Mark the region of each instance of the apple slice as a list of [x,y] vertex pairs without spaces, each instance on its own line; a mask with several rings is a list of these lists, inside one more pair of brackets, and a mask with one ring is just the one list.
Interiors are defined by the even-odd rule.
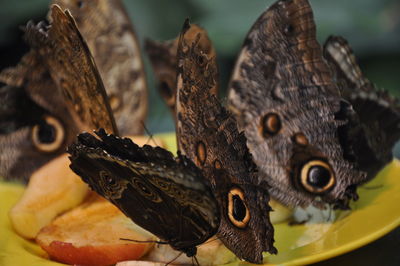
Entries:
[[141,241],[153,241],[157,238],[136,225],[113,205],[107,201],[103,200],[99,200],[94,202],[84,204],[68,212],[57,218],[49,225],[43,228],[37,236],[36,241],[50,256],[54,260],[68,264],[91,265],[107,265],[114,264],[121,261],[138,259],[147,253],[153,245],[153,243],[139,243],[121,240],[119,238],[124,238]]
[[70,162],[67,154],[63,154],[34,172],[30,179],[28,186],[18,203],[10,210],[9,216],[15,231],[23,237],[29,239],[34,238],[41,228],[47,225],[58,215],[80,204],[85,198],[89,190],[87,185],[81,179],[81,178],[72,172],[69,167]]

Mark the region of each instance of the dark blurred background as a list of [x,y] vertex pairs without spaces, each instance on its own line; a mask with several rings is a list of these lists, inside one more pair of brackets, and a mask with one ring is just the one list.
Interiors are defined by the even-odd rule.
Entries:
[[[227,83],[235,60],[247,32],[257,17],[274,1],[268,0],[143,0],[130,1],[125,0],[124,2],[141,42],[146,38],[165,40],[176,37],[179,32],[185,18],[189,17],[192,21],[206,28],[216,48],[221,76],[221,89],[220,96],[224,97]],[[400,0],[351,0],[323,1],[311,0],[318,31],[318,38],[321,44],[331,34],[341,35],[348,39],[356,54],[360,65],[366,76],[380,87],[385,88],[400,98]],[[21,32],[18,27],[31,19],[37,22],[44,19],[47,12],[48,0],[26,0],[10,1],[0,0],[0,68],[16,64],[27,48],[21,39]],[[147,123],[149,130],[153,133],[170,131],[174,130],[173,122],[166,107],[157,93],[153,79],[153,74],[145,55],[150,91],[150,111]],[[400,156],[399,144],[395,153]]]

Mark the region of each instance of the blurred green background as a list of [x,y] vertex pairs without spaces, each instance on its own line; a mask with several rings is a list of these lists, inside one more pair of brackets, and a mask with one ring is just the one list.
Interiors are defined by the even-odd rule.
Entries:
[[[125,5],[141,42],[146,38],[165,40],[173,38],[178,34],[185,18],[189,17],[192,21],[206,28],[216,48],[217,52],[221,78],[221,89],[220,96],[224,97],[227,83],[235,60],[247,32],[259,15],[270,5],[275,1],[268,0],[167,0],[124,0]],[[339,0],[335,1],[321,0],[311,0],[318,31],[318,38],[321,44],[331,34],[344,36],[351,44],[357,56],[362,69],[368,78],[381,87],[400,97],[400,0]],[[21,38],[21,31],[17,28],[31,19],[35,21],[43,20],[47,12],[48,0],[26,0],[10,1],[0,0],[0,68],[16,64],[21,56],[27,49]],[[172,119],[166,107],[157,93],[153,79],[153,74],[146,56],[145,56],[150,92],[150,110],[147,125],[151,133],[174,131]],[[400,157],[400,145],[397,145],[396,154]]]

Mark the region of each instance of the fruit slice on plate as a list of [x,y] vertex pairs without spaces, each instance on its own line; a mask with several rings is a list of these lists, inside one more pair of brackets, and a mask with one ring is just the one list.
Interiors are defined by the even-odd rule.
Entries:
[[20,200],[10,211],[9,216],[12,224],[16,232],[23,237],[30,239],[34,238],[41,228],[47,225],[58,215],[80,204],[85,198],[89,190],[87,185],[81,179],[81,178],[71,171],[69,167],[69,160],[67,154],[63,154],[34,172],[30,179],[28,186]]
[[54,260],[68,264],[91,265],[110,265],[121,261],[138,259],[147,253],[153,245],[152,243],[140,243],[121,240],[119,238],[124,238],[141,241],[148,241],[157,240],[154,236],[137,226],[113,205],[107,201],[103,200],[98,200],[80,206],[55,219],[51,224],[43,228],[37,236],[36,241],[49,255]]

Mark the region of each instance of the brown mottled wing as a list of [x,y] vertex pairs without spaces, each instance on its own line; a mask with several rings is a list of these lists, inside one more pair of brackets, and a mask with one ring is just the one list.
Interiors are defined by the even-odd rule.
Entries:
[[[17,87],[24,87],[25,93],[41,106],[58,116],[62,116],[66,109],[63,103],[63,96],[54,89],[55,85],[40,55],[33,49],[23,56],[18,64],[14,67],[10,67],[3,70],[0,74],[0,81],[10,86]],[[63,109],[59,106],[64,106]]]
[[173,40],[164,42],[159,42],[150,40],[146,40],[145,49],[149,57],[153,70],[155,76],[158,82],[158,90],[167,105],[174,116],[175,116],[176,87],[177,63],[177,40]]
[[215,234],[219,226],[220,216],[217,202],[207,181],[203,176],[200,170],[189,160],[183,156],[173,157],[171,153],[159,147],[154,148],[150,146],[139,147],[129,139],[124,139],[105,134],[104,130],[99,130],[97,138],[87,133],[79,134],[77,142],[67,150],[72,154],[70,168],[79,175],[91,188],[114,204],[138,225],[156,235],[176,249],[184,252],[189,256],[196,255],[196,246],[202,243]]
[[[338,88],[334,82],[330,69],[322,57],[322,50],[316,39],[316,28],[311,7],[307,0],[282,0],[277,2],[261,15],[248,33],[241,52],[238,57],[234,72],[229,85],[229,107],[236,116],[240,127],[245,130],[248,146],[260,171],[271,186],[270,192],[273,197],[288,205],[305,205],[312,204],[322,207],[326,203],[332,203],[338,207],[347,208],[349,198],[356,198],[355,191],[356,185],[365,180],[365,174],[359,171],[356,164],[344,155],[339,132],[339,128],[346,123],[348,117],[339,117],[343,107]],[[329,163],[330,178],[334,182],[322,192],[315,193],[305,188],[301,182],[309,182],[307,178],[302,178],[301,174],[304,166],[315,159]],[[318,186],[325,182],[316,182]]]
[[[178,55],[177,98],[176,104],[178,145],[181,152],[190,158],[199,168],[203,169],[204,176],[211,182],[221,209],[221,224],[218,232],[218,236],[228,248],[232,250],[239,258],[252,262],[262,263],[262,252],[267,251],[273,253],[277,251],[273,246],[273,229],[269,219],[270,208],[268,204],[269,198],[268,192],[258,182],[258,176],[247,147],[244,135],[238,132],[235,119],[222,106],[216,97],[211,91],[215,88],[217,81],[215,57],[210,57],[198,43],[204,33],[198,33],[195,38],[187,38],[186,33],[190,26],[187,20],[179,38]],[[238,187],[243,191],[245,204],[250,212],[251,218],[246,228],[238,228],[228,219],[228,192],[233,187]]]
[[90,131],[102,127],[111,132],[117,133],[117,129],[110,108],[102,81],[88,47],[80,34],[72,17],[68,11],[64,12],[56,5],[51,6],[51,25],[47,27],[41,22],[37,26],[29,23],[26,29],[26,38],[30,44],[41,56],[43,61],[48,69],[57,69],[57,71],[50,71],[50,75],[59,88],[61,88],[66,100],[76,115],[76,121],[81,129]]
[[0,176],[7,180],[18,180],[26,183],[33,172],[53,158],[64,152],[67,145],[71,144],[79,130],[76,125],[62,94],[53,81],[41,58],[35,51],[31,50],[20,61],[17,66],[4,69],[0,74],[0,81],[5,84],[0,90]]
[[88,45],[103,81],[109,98],[111,107],[116,120],[116,123],[121,135],[131,135],[142,134],[144,129],[142,124],[146,119],[148,106],[147,85],[143,61],[141,55],[141,50],[132,25],[121,1],[117,0],[53,0],[52,3],[60,5],[64,9],[69,9],[76,22],[78,28]]
[[[177,65],[177,52],[179,37],[176,39],[164,42],[160,42],[149,40],[146,41],[145,48],[152,65],[154,73],[159,83],[158,88],[160,93],[175,118],[176,87]],[[195,24],[191,24],[185,35],[188,42],[196,41],[196,37],[199,33],[201,38],[197,41],[203,52],[207,54],[209,58],[216,57],[216,52],[205,30]],[[218,83],[214,83],[213,87],[210,89],[210,93],[217,95],[218,91]]]
[[[330,36],[324,44],[324,56],[330,64],[335,74],[336,81],[345,99],[350,102],[358,116],[357,123],[348,129],[349,138],[347,144],[353,147],[358,162],[361,168],[368,172],[369,179],[374,177],[379,170],[393,158],[392,151],[393,146],[400,139],[400,102],[385,90],[376,88],[374,84],[365,77],[357,63],[356,58],[351,48],[348,43],[343,37],[337,36]],[[354,130],[354,128],[362,126],[360,130]]]

